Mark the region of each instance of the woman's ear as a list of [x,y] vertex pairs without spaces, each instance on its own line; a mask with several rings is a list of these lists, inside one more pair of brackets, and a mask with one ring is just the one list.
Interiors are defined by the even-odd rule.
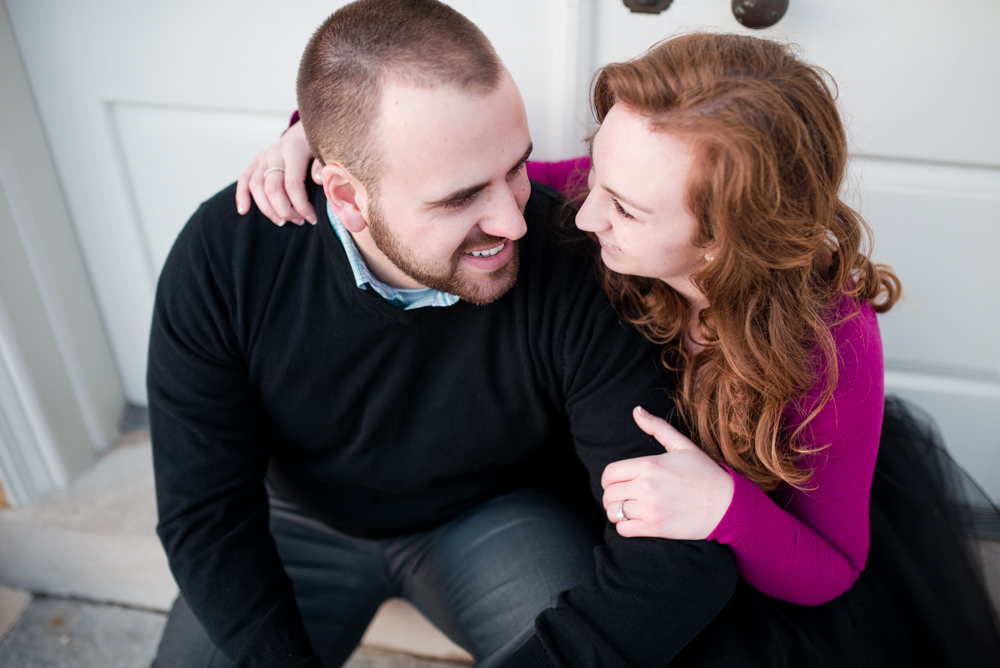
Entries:
[[333,212],[337,216],[348,231],[354,233],[359,233],[368,225],[363,213],[367,203],[368,195],[364,186],[340,165],[336,163],[330,163],[322,167],[320,174],[324,192]]

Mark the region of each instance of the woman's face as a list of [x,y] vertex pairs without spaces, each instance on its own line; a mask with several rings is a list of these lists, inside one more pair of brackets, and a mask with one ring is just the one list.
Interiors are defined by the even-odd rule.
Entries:
[[698,298],[689,278],[711,255],[711,249],[693,245],[698,232],[697,222],[686,206],[687,185],[694,160],[693,149],[688,142],[672,134],[651,131],[645,118],[619,103],[611,108],[592,142],[592,167],[589,177],[590,193],[576,217],[579,229],[595,233],[600,240],[602,261],[615,272],[661,279],[691,301]]

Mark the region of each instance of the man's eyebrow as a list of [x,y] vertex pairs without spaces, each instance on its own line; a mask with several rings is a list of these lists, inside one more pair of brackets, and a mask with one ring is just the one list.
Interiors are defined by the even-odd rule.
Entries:
[[[486,188],[490,182],[485,182],[457,190],[438,200],[426,203],[429,207],[433,207],[461,201],[472,196]],[[518,170],[527,162],[529,157],[533,150],[533,144],[529,144],[528,148],[511,169],[507,173],[512,173]]]
[[513,173],[520,169],[528,161],[530,156],[533,151],[533,143],[529,143],[527,149],[521,157],[509,171],[508,173]]

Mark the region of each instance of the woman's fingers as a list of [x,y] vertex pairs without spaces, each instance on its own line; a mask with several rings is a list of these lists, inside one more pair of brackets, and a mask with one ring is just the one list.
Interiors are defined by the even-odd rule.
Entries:
[[605,505],[605,509],[608,520],[612,523],[618,523],[624,521],[637,519],[641,517],[640,510],[640,505],[635,499],[621,498]]
[[[264,179],[264,172],[269,168],[259,165],[254,170],[249,179],[248,187],[255,203],[262,214],[279,226],[284,226],[285,219],[279,215],[271,204],[268,196],[265,190]],[[271,177],[273,172],[267,176]]]
[[646,523],[640,519],[618,522],[615,527],[617,532],[623,537],[629,538],[634,537],[655,537],[656,533],[650,529]]
[[249,181],[256,168],[256,158],[248,167],[244,169],[237,181],[236,198],[237,211],[240,215],[244,215],[249,211],[251,203],[251,196],[249,188]]
[[315,224],[317,220],[315,210],[310,202],[306,192],[304,179],[307,171],[303,169],[300,174],[295,174],[289,171],[285,173],[284,186],[289,200],[298,218],[308,221],[311,224]]
[[621,501],[631,498],[635,498],[636,494],[634,487],[628,483],[619,483],[608,486],[605,490],[602,497],[602,505],[607,509],[617,505]]
[[627,482],[634,479],[641,467],[642,462],[645,458],[641,457],[639,458],[629,459],[611,463],[604,470],[601,481],[602,488],[606,490],[610,486],[617,483]]
[[[304,183],[311,163],[315,171],[320,165],[313,161],[308,144],[300,123],[296,123],[284,133],[277,143],[257,155],[240,176],[237,183],[236,200],[237,208],[240,213],[245,213],[249,210],[252,198],[260,212],[280,227],[286,220],[300,225],[306,220],[314,224],[317,219],[315,210],[308,197]],[[318,180],[315,172],[311,178]]]
[[651,414],[639,405],[633,411],[634,419],[639,427],[646,433],[652,436],[669,452],[685,449],[696,448],[697,446],[665,420]]
[[303,220],[294,209],[287,195],[286,188],[285,169],[281,161],[274,161],[278,163],[265,170],[262,178],[263,190],[269,204],[281,221],[288,221],[298,225],[302,224]]

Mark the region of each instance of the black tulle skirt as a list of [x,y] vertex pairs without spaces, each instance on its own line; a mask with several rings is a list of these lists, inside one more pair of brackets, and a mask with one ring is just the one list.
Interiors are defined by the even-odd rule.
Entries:
[[757,666],[770,667],[855,666],[1000,667],[1000,633],[996,615],[984,586],[981,559],[972,538],[999,537],[1000,511],[943,450],[931,420],[900,400],[888,398],[871,497],[871,547],[865,571],[850,590],[830,603],[807,608],[769,598],[740,580],[734,597],[715,621],[672,662],[670,666]]

